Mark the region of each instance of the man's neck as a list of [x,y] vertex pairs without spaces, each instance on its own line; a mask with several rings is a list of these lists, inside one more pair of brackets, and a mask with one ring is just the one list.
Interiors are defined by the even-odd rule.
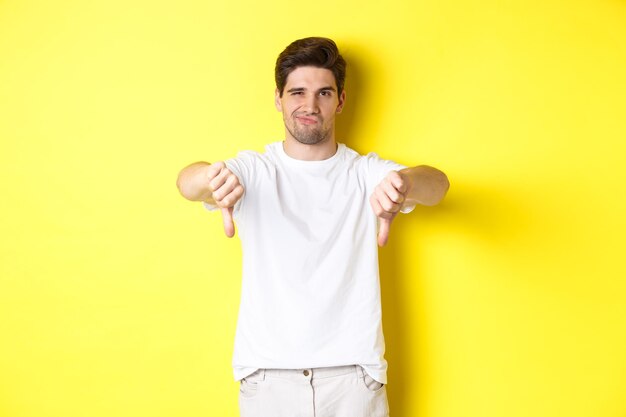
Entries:
[[283,143],[283,149],[288,156],[295,159],[309,161],[318,161],[331,158],[337,151],[337,145],[333,137],[317,144],[311,145],[303,144],[288,136]]

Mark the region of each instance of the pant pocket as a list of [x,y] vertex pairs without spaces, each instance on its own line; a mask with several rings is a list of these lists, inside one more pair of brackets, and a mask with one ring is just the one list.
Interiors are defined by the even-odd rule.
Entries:
[[373,379],[370,375],[365,372],[364,371],[364,375],[362,379],[362,382],[369,391],[375,392],[383,389],[384,385],[380,382]]
[[244,378],[240,382],[240,396],[244,398],[252,398],[259,394],[258,392],[263,379],[261,372],[261,370],[257,370],[252,374]]

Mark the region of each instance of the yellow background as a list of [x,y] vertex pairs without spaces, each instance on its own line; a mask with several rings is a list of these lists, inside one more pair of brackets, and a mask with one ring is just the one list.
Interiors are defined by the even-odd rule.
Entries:
[[624,260],[626,155],[626,2],[614,0],[450,1],[241,2],[116,0],[80,1],[2,0],[0,8],[0,417],[115,417],[237,416],[238,385],[233,381],[230,363],[240,288],[240,249],[238,240],[224,237],[219,216],[181,198],[174,185],[179,168],[198,160],[216,161],[283,138],[282,118],[273,106],[273,67],[277,54],[293,39],[316,35],[334,37],[349,62],[346,111],[340,116],[339,139],[360,152],[373,151],[407,165],[430,164],[447,172],[453,187],[440,207],[420,209],[395,221],[389,245],[380,251],[391,413],[396,417],[626,417],[626,269]]

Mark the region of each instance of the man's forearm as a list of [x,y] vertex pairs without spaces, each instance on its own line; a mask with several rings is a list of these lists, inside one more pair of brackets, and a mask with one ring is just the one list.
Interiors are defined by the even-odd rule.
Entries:
[[424,165],[408,168],[399,171],[401,174],[405,175],[408,180],[408,186],[405,199],[405,205],[420,204],[420,205],[433,206],[439,203],[445,196],[449,188],[449,182],[447,176],[441,171],[435,168]]
[[209,187],[209,179],[206,174],[206,169],[210,164],[206,162],[196,162],[182,169],[177,178],[177,186],[182,196],[191,201],[205,201],[214,205],[215,203],[212,197],[212,193]]

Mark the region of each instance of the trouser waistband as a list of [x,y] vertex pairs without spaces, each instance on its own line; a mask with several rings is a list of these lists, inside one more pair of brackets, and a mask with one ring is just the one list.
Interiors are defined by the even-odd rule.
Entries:
[[254,373],[258,373],[261,379],[265,379],[266,376],[300,380],[306,380],[327,378],[350,374],[354,374],[359,377],[364,377],[364,372],[362,367],[358,365],[348,365],[346,366],[311,368],[291,369],[260,369]]

